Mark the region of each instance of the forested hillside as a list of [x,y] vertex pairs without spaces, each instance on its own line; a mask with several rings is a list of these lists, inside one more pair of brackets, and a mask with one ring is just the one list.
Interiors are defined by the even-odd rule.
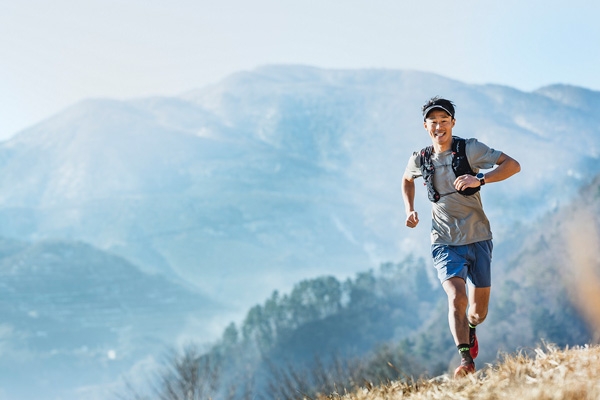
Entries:
[[[211,378],[218,379],[221,390],[233,390],[238,399],[258,395],[282,381],[281,373],[292,373],[310,370],[320,364],[324,372],[335,363],[346,366],[340,370],[340,379],[347,379],[351,370],[348,366],[361,364],[358,360],[371,358],[371,353],[376,347],[386,343],[393,344],[415,332],[431,315],[440,299],[441,292],[431,284],[423,259],[406,258],[403,262],[382,264],[378,270],[369,270],[343,282],[329,276],[303,281],[297,284],[290,293],[283,295],[276,291],[265,302],[250,309],[242,323],[238,326],[232,323],[225,331],[218,343],[200,359],[220,372]],[[307,378],[306,385],[311,386],[316,383]],[[179,360],[187,359],[184,351]]]

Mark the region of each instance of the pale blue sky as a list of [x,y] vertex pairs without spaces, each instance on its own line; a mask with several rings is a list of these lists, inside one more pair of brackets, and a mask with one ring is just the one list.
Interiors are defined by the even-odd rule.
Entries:
[[592,0],[550,1],[509,0],[490,2],[481,1],[301,0],[170,0],[0,0],[0,139],[6,138],[81,99],[93,97],[124,99],[152,95],[174,95],[215,82],[233,72],[272,63],[301,64],[329,68],[382,68],[430,71],[469,83],[498,83],[529,91],[550,83],[567,83],[600,90],[600,25],[598,21],[600,3]]

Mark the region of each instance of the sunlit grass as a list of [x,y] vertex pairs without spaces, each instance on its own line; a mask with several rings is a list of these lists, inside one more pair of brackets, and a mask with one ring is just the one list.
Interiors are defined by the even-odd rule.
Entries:
[[524,351],[511,355],[504,355],[499,363],[482,368],[475,374],[455,380],[446,375],[432,379],[406,382],[392,382],[379,386],[368,385],[351,393],[335,393],[319,397],[319,399],[377,400],[382,399],[390,400],[401,399],[538,399],[564,399],[569,400],[600,399],[600,346],[587,346],[562,350],[552,345],[543,345],[534,350]]

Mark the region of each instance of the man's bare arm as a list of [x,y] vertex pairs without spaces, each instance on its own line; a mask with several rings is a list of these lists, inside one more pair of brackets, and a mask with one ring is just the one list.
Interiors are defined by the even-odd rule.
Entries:
[[[484,174],[485,184],[502,181],[519,172],[521,168],[519,163],[514,159],[504,153],[502,153],[496,163],[499,166],[493,170]],[[474,176],[466,174],[459,177],[455,180],[454,185],[457,190],[463,190],[470,187],[476,187],[480,186],[479,180]]]
[[520,165],[517,161],[504,153],[502,153],[497,162],[498,167],[495,169],[485,174],[485,183],[498,182],[504,180],[517,173],[521,170]]
[[402,190],[406,213],[407,217],[406,222],[406,226],[413,228],[416,227],[419,221],[417,212],[414,209],[415,188],[414,179],[413,179],[405,174],[402,181]]

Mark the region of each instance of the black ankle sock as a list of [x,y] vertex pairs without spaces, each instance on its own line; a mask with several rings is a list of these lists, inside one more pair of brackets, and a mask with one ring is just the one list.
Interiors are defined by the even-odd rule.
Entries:
[[467,342],[467,344],[461,344],[457,345],[458,350],[464,363],[469,364],[473,362],[473,360],[470,354],[470,346]]

